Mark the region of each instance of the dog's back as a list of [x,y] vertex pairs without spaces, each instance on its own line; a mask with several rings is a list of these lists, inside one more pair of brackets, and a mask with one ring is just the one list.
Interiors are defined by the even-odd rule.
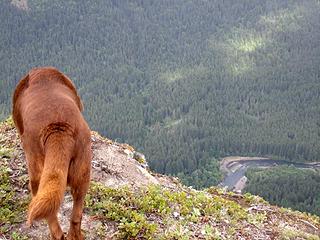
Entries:
[[[19,131],[22,136],[25,131],[36,131],[42,130],[42,128],[53,122],[63,122],[67,123],[74,128],[77,127],[79,121],[83,121],[80,111],[82,111],[82,105],[79,97],[71,81],[64,75],[54,68],[37,68],[30,71],[29,74],[22,79],[16,89],[14,94],[13,105],[13,116]],[[36,134],[36,132],[31,133]]]
[[88,188],[90,173],[91,150],[90,149],[90,131],[88,126],[81,113],[82,109],[81,101],[71,80],[56,69],[50,67],[33,69],[21,80],[16,88],[13,99],[13,118],[16,126],[20,134],[28,163],[28,169],[30,180],[30,185],[33,197],[29,207],[28,219],[29,225],[34,220],[46,218],[48,221],[52,237],[59,240],[63,236],[56,217],[67,183],[71,186],[75,201],[72,216],[69,234],[71,239],[81,239],[79,223],[81,219],[83,200],[85,194]]

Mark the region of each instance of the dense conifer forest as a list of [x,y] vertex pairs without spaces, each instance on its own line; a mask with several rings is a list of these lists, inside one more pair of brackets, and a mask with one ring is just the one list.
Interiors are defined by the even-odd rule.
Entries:
[[289,207],[293,209],[305,212],[309,212],[320,216],[320,171],[318,170],[298,169],[288,166],[290,167],[278,167],[274,169],[260,170],[262,169],[251,169],[245,174],[248,178],[248,184],[244,190],[253,194],[259,195],[271,203],[274,204],[285,207]]
[[320,2],[316,0],[270,0],[266,1],[250,0],[227,1],[211,0],[124,0],[94,1],[53,0],[49,1],[29,0],[21,7],[14,6],[10,0],[1,0],[0,8],[0,120],[10,115],[11,94],[18,80],[33,67],[48,65],[55,66],[71,77],[77,86],[85,106],[85,115],[92,129],[116,141],[129,143],[145,154],[152,169],[164,173],[178,175],[187,181],[198,186],[216,183],[219,179],[217,159],[221,156],[240,154],[245,155],[275,156],[295,161],[312,161],[320,159]]

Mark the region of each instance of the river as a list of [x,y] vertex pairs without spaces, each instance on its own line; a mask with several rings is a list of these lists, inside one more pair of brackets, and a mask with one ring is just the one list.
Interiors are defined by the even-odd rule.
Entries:
[[259,168],[268,168],[276,166],[284,165],[293,166],[298,168],[313,169],[320,169],[320,162],[312,163],[299,163],[291,162],[284,160],[276,160],[264,158],[256,158],[230,157],[222,160],[222,164],[224,169],[227,173],[223,181],[218,185],[221,187],[225,187],[229,190],[241,191],[244,187],[247,179],[246,180],[245,174],[248,168],[258,167]]

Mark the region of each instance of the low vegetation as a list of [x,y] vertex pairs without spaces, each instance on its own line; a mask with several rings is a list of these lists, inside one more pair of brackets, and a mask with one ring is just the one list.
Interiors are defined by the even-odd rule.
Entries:
[[[8,167],[7,160],[10,155],[11,151],[7,149],[0,148],[0,160],[1,158],[0,167],[0,234],[10,233],[11,231],[12,224],[23,223],[28,201],[28,197],[26,195],[22,196],[19,194],[18,190],[10,179],[9,174],[12,170]],[[13,239],[22,239],[18,238],[18,234],[13,232],[12,235]]]
[[[226,221],[232,224],[226,228],[228,233],[240,228],[243,221],[247,221],[258,226],[265,220],[265,215],[257,213],[250,213],[236,202],[211,193],[215,193],[215,190],[202,191],[200,192],[192,189],[177,191],[162,188],[161,186],[151,185],[145,188],[134,190],[125,187],[117,189],[108,188],[98,183],[92,183],[86,202],[90,214],[93,214],[104,221],[114,221],[118,223],[118,230],[117,237],[125,239],[137,238],[154,239],[189,239],[189,237],[196,237],[190,229],[190,224],[197,228],[200,223],[204,229],[200,230],[205,238],[221,237],[218,232],[214,232],[209,223],[214,221],[217,224]],[[246,202],[251,202],[253,198],[249,197],[245,197]]]
[[[269,205],[261,198],[248,193],[243,196],[238,195],[231,192],[227,193],[218,188],[210,188],[204,191],[198,191],[191,188],[184,188],[179,191],[167,189],[160,186],[152,185],[145,188],[134,189],[126,187],[115,189],[108,188],[99,183],[92,183],[86,201],[86,205],[89,213],[104,222],[113,221],[117,224],[118,231],[116,233],[116,237],[120,239],[195,239],[231,239],[244,230],[246,226],[251,225],[258,229],[262,230],[270,217],[268,211],[252,210],[264,204]],[[288,228],[279,234],[285,237],[282,239],[294,239],[289,236]],[[305,239],[318,239],[315,235],[302,233],[298,236],[309,236]],[[285,214],[292,214],[289,210],[285,210]],[[100,233],[101,237],[105,234],[102,229]],[[308,217],[306,216],[301,214],[302,218]]]

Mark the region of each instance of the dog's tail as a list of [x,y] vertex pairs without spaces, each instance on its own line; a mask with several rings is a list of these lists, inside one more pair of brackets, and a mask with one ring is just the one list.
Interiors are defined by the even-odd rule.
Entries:
[[37,193],[33,198],[29,206],[27,223],[30,227],[34,221],[56,215],[62,202],[67,183],[69,164],[71,159],[74,146],[74,141],[72,135],[68,130],[68,126],[60,123],[52,124],[47,127],[41,137],[45,154],[44,164],[39,186]]

